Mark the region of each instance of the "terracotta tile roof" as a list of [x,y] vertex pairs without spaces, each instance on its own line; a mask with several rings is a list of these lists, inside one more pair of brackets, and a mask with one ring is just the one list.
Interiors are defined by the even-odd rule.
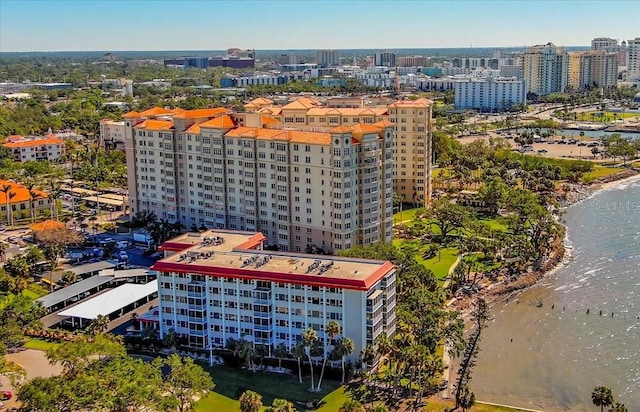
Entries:
[[187,110],[177,114],[172,118],[176,119],[199,118],[216,116],[222,114],[226,114],[230,112],[227,108],[219,107],[217,108],[212,108],[191,110]]
[[344,125],[340,125],[342,126],[335,127],[328,130],[329,133],[341,134],[352,133],[352,128],[349,127]]
[[363,123],[359,123],[351,127],[351,129],[354,135],[361,135],[375,133],[379,133],[382,129],[379,127],[372,125]]
[[261,115],[262,124],[278,124],[279,122],[278,120],[273,118],[269,116],[263,115],[262,117]]
[[293,130],[283,130],[243,127],[238,127],[238,128],[231,130],[225,134],[226,137],[253,138],[260,140],[285,140],[290,142],[316,144],[329,145],[331,141],[331,135],[328,133],[310,132]]
[[169,120],[146,120],[133,127],[136,129],[159,130],[168,130],[173,129],[173,122]]
[[303,110],[307,109],[307,110],[320,104],[317,100],[304,97],[302,97],[282,107],[283,110]]
[[429,107],[433,105],[433,101],[429,100],[425,98],[420,98],[416,100],[400,100],[395,102],[390,105],[390,107],[421,108],[425,108]]
[[24,137],[20,135],[10,135],[12,136],[8,136],[6,139],[7,142],[12,142],[24,139]]
[[199,134],[201,130],[199,124],[194,124],[185,131],[185,133],[195,134]]
[[174,113],[172,110],[159,107],[154,107],[152,108],[144,111],[140,113],[139,112],[139,117],[148,117],[164,115],[173,115]]
[[[17,203],[21,203],[29,200],[30,198],[29,190],[25,187],[17,183],[9,181],[4,180],[0,180],[0,189],[3,189],[5,185],[11,186],[11,190],[7,193],[15,192],[15,196],[10,199],[10,204]],[[41,190],[33,189],[33,191],[37,196],[37,198],[43,199],[48,197],[47,193]],[[7,196],[4,191],[0,191],[0,204],[4,205],[6,204]]]
[[223,129],[230,129],[235,127],[235,124],[232,118],[228,115],[224,115],[207,121],[200,124],[200,127],[212,128]]
[[51,135],[49,137],[45,138],[16,141],[7,142],[3,144],[4,147],[11,148],[31,147],[35,147],[45,145],[57,145],[64,144],[64,141]]
[[258,97],[258,98],[251,100],[249,103],[256,105],[266,105],[275,103],[271,100],[263,97]]
[[395,125],[394,123],[390,121],[385,119],[377,122],[372,125],[377,127],[384,128],[391,127],[391,128],[395,127]]
[[123,118],[133,118],[140,117],[140,113],[135,111],[133,111],[123,114]]

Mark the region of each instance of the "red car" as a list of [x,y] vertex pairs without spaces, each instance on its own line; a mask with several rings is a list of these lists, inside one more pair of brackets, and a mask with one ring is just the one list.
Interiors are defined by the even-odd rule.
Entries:
[[1,391],[0,394],[0,400],[7,400],[11,399],[13,395],[11,391]]

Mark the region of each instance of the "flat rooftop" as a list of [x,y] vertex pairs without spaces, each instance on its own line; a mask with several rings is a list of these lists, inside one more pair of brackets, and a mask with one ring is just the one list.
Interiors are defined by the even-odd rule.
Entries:
[[[391,262],[363,259],[345,258],[336,256],[310,255],[258,250],[248,250],[244,247],[247,243],[245,235],[239,235],[232,232],[208,231],[198,241],[174,254],[157,262],[151,269],[164,272],[192,273],[216,276],[262,280],[276,282],[302,284],[360,290],[367,290],[374,284],[396,267]],[[221,244],[211,239],[224,239]]]
[[261,233],[237,231],[217,230],[209,230],[201,233],[188,233],[180,235],[162,244],[159,249],[169,251],[183,251],[193,246],[202,244],[206,240],[210,238],[222,238],[222,242],[210,242],[207,247],[211,250],[218,252],[228,252],[235,248],[251,248],[262,243],[265,238]]

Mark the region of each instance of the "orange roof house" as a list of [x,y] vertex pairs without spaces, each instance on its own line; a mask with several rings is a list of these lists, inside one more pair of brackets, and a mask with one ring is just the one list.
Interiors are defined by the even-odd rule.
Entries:
[[35,147],[39,146],[48,145],[57,145],[64,144],[64,141],[51,135],[46,138],[26,139],[18,140],[15,136],[11,136],[12,140],[4,143],[3,146],[9,148]]
[[[19,203],[25,202],[31,200],[30,192],[27,188],[15,182],[4,180],[0,180],[0,205],[6,205],[8,195],[10,204]],[[42,190],[33,189],[32,191],[36,198],[37,199],[41,199],[48,198],[48,194]],[[6,186],[9,190],[5,193],[4,189]],[[11,197],[11,193],[16,194]]]

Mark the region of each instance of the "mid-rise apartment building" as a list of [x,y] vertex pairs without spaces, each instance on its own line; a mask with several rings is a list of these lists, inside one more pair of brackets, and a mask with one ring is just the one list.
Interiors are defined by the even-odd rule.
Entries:
[[615,53],[608,53],[603,50],[595,50],[597,51],[574,52],[568,53],[568,86],[576,90],[582,90],[595,87],[611,87],[616,85],[618,72],[618,55]]
[[[392,122],[395,132],[393,143],[393,192],[401,197],[407,202],[422,203],[431,199],[432,138],[431,129],[432,101],[425,99],[395,101],[387,105],[365,106],[362,101],[360,107],[354,107],[352,99],[345,99],[347,107],[324,107],[319,101],[304,97],[283,106],[274,106],[270,100],[257,99],[244,106],[247,112],[257,112],[267,114],[286,126],[333,127],[342,125],[351,126],[359,123],[372,124],[382,121]],[[331,106],[341,106],[336,99],[332,99]]]
[[405,56],[396,58],[398,67],[423,67],[428,65],[429,58],[424,56]]
[[473,109],[487,112],[509,110],[515,105],[526,104],[527,91],[525,82],[516,78],[502,78],[489,77],[485,78],[470,78],[457,80],[454,87],[455,95],[455,109]]
[[325,50],[316,50],[316,62],[318,66],[323,67],[331,67],[340,66],[340,55],[339,50],[329,49]]
[[172,328],[188,347],[209,350],[223,348],[229,339],[245,339],[272,349],[281,343],[290,349],[299,341],[304,330],[311,328],[317,331],[321,347],[328,353],[335,342],[330,340],[326,333],[326,326],[331,320],[341,324],[342,334],[334,339],[348,337],[354,341],[355,349],[350,357],[353,362],[357,361],[360,351],[383,335],[391,336],[395,331],[396,281],[395,266],[389,262],[359,259],[263,251],[264,237],[261,233],[215,230],[197,234],[186,234],[166,242],[161,248],[167,257],[155,263],[152,269],[158,271],[159,321],[161,338]]
[[0,180],[0,222],[11,224],[23,219],[29,219],[33,216],[38,217],[42,215],[45,210],[51,211],[51,200],[46,192],[35,189],[30,189],[16,182],[4,180]]
[[392,161],[393,124],[385,120],[369,124],[356,122],[348,126],[329,124],[324,127],[307,127],[303,124],[284,127],[274,118],[257,113],[237,114],[223,108],[184,111],[155,108],[141,113],[131,112],[124,116],[127,129],[125,142],[128,170],[130,206],[133,213],[143,210],[154,211],[159,218],[183,223],[187,227],[227,228],[262,232],[270,245],[277,246],[279,250],[301,252],[311,245],[329,252],[379,242],[390,242],[392,238]]
[[542,96],[559,92],[564,92],[567,86],[568,55],[564,49],[556,46],[552,43],[546,43],[548,44],[529,47],[524,51],[522,60],[523,64],[523,78],[527,85],[529,91],[537,95]]
[[125,130],[126,130],[124,121],[116,121],[109,119],[104,119],[99,122],[100,132],[100,145],[103,145],[107,147],[115,147],[119,145],[123,145],[125,140]]
[[26,137],[15,135],[7,138],[3,145],[13,153],[15,161],[20,162],[43,160],[54,161],[60,159],[65,153],[65,144],[63,140],[51,135],[45,137],[41,136],[30,136]]

